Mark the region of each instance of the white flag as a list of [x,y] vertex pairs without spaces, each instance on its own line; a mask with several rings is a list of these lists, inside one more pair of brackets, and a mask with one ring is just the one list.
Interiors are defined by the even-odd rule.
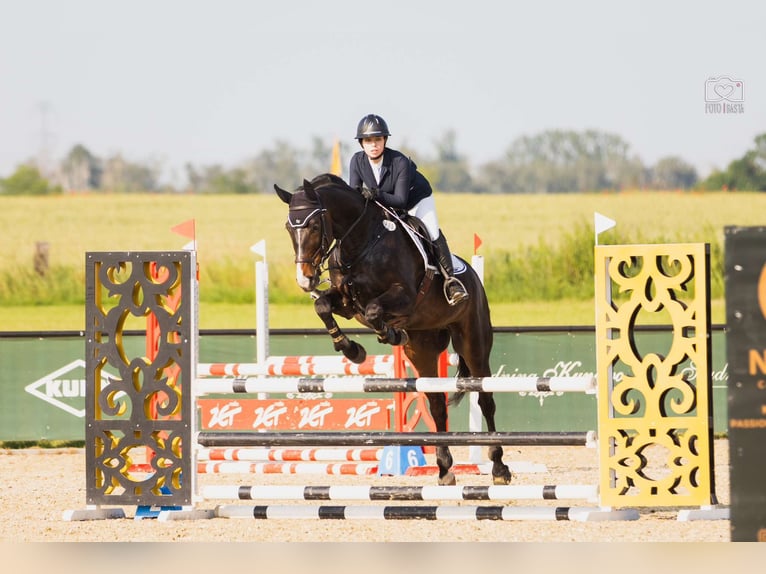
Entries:
[[259,255],[265,259],[266,255],[266,249],[265,238],[257,243],[251,246],[250,249],[254,254]]
[[616,221],[613,220],[597,212],[594,212],[594,218],[595,232],[596,236],[603,232],[608,230],[616,226]]

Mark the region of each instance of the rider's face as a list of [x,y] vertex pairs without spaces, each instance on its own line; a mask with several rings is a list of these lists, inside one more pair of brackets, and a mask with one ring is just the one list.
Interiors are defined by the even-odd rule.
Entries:
[[374,137],[367,137],[362,139],[361,142],[363,150],[369,159],[376,160],[381,156],[385,147],[386,139],[382,136],[376,136]]

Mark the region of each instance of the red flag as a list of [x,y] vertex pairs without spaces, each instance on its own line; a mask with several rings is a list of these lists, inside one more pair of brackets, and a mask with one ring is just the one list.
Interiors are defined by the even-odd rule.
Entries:
[[482,241],[480,237],[476,234],[474,234],[474,256],[477,252],[478,248],[482,245]]
[[191,239],[196,241],[195,224],[195,219],[191,219],[186,221],[171,228],[171,231],[180,235]]

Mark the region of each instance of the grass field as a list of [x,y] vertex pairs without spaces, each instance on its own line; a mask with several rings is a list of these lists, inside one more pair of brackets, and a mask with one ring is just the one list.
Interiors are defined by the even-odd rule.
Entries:
[[[593,301],[559,301],[549,302],[532,301],[515,303],[496,303],[491,305],[492,323],[498,327],[583,325],[594,325],[594,310]],[[0,322],[0,331],[29,331],[72,330],[79,331],[84,329],[84,309],[80,306],[63,306],[17,307],[3,307]],[[254,305],[203,303],[200,307],[200,329],[254,329],[256,325]],[[321,328],[322,324],[314,313],[312,305],[308,301],[302,305],[272,305],[269,310],[269,326],[274,329],[305,328]],[[711,312],[712,323],[725,324],[725,308],[723,300],[713,300]],[[145,319],[137,318],[129,321],[127,329],[145,329]],[[362,327],[356,323],[338,319],[339,324],[343,327]]]
[[[291,265],[292,251],[284,226],[286,207],[275,195],[253,196],[196,196],[110,194],[104,195],[67,195],[55,197],[0,197],[0,224],[3,235],[3,256],[0,260],[0,270],[20,265],[31,265],[36,241],[46,241],[50,244],[51,264],[83,265],[85,251],[167,250],[180,248],[187,240],[171,232],[170,227],[189,219],[195,219],[200,264],[227,259],[245,264],[253,260],[248,247],[261,240],[266,240],[270,264],[279,266]],[[608,194],[503,195],[437,194],[437,203],[440,221],[454,252],[469,257],[473,252],[473,234],[478,234],[484,242],[479,252],[512,251],[543,241],[554,243],[575,225],[592,224],[595,210],[617,221],[616,231],[624,242],[643,242],[659,238],[695,242],[708,241],[713,233],[721,240],[724,225],[763,225],[766,218],[766,194],[741,192],[735,193],[625,192]]]
[[[56,197],[0,197],[0,221],[4,249],[0,264],[0,274],[32,269],[36,241],[49,242],[51,265],[82,269],[87,251],[173,250],[181,248],[188,240],[171,232],[169,228],[190,218],[196,221],[198,259],[201,271],[201,293],[228,281],[252,285],[254,259],[248,248],[262,239],[266,242],[272,291],[298,291],[293,280],[292,250],[284,226],[286,207],[275,195],[255,196],[216,196],[108,195],[68,195]],[[522,253],[525,247],[544,243],[556,245],[576,226],[592,225],[595,210],[617,221],[617,228],[603,234],[602,243],[686,242],[722,242],[724,225],[763,225],[766,211],[766,194],[750,193],[627,192],[600,194],[532,195],[491,195],[437,194],[440,222],[454,251],[468,258],[473,252],[474,233],[484,241],[478,253]],[[547,302],[531,301],[511,305],[504,301],[491,301],[495,325],[592,324],[592,301]],[[5,307],[0,318],[0,331],[78,329],[83,323],[82,310],[76,306]],[[200,328],[246,328],[254,326],[254,306],[231,301],[202,303]],[[279,306],[270,313],[272,327],[318,325],[308,304]],[[714,305],[713,322],[722,322],[722,301]],[[213,267],[220,275],[216,276],[205,273]]]

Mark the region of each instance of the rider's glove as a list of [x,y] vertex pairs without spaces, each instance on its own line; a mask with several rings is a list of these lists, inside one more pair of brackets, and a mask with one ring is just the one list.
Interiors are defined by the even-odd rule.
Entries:
[[367,188],[367,187],[363,185],[361,189],[361,193],[364,198],[369,201],[373,200],[375,199],[377,194],[377,190]]

